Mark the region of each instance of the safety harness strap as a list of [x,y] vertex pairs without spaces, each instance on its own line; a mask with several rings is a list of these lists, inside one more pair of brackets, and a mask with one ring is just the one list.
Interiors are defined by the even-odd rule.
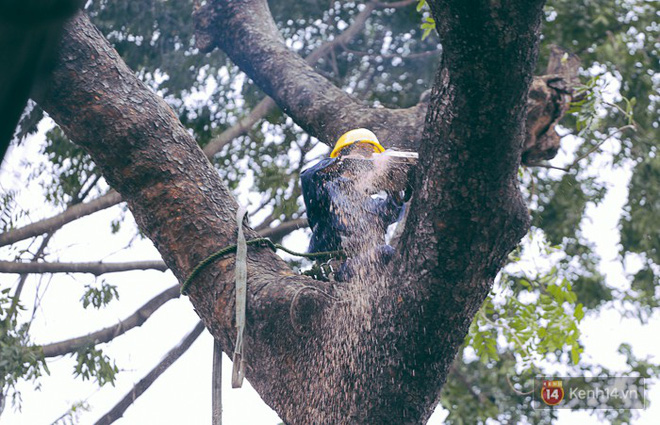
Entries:
[[246,307],[247,277],[247,245],[243,230],[243,221],[247,211],[246,208],[241,206],[238,211],[236,216],[238,231],[236,249],[235,272],[236,282],[235,286],[236,300],[235,313],[236,311],[236,322],[237,334],[233,358],[232,385],[233,388],[241,388],[245,374],[245,361],[243,357],[243,335],[245,327]]

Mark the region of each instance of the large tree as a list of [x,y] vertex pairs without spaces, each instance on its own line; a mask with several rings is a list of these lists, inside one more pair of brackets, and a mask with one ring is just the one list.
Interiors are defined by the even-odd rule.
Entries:
[[[117,191],[84,204],[85,187],[65,201],[72,206],[60,216],[0,235],[5,244],[53,230],[83,214],[125,201],[142,231],[156,246],[165,264],[130,264],[123,267],[168,267],[182,283],[198,263],[213,252],[235,242],[237,203],[208,159],[276,105],[309,135],[328,145],[347,129],[363,126],[373,129],[389,146],[418,149],[421,159],[416,171],[410,210],[394,261],[387,273],[373,274],[357,285],[361,296],[351,298],[344,288],[299,275],[266,247],[250,247],[248,258],[248,310],[245,343],[248,378],[265,401],[288,423],[359,423],[423,423],[434,409],[450,369],[476,313],[488,295],[495,277],[529,226],[528,213],[519,189],[518,171],[522,160],[531,165],[555,155],[559,140],[553,128],[570,101],[572,57],[560,54],[549,65],[552,74],[535,80],[530,91],[535,66],[543,2],[429,1],[442,49],[430,94],[417,89],[418,98],[401,108],[363,103],[337,86],[326,77],[340,78],[342,63],[332,59],[336,45],[347,44],[374,10],[409,6],[411,2],[365,4],[348,30],[310,53],[305,60],[288,48],[273,17],[283,14],[263,1],[213,1],[197,4],[193,13],[196,48],[207,52],[219,47],[270,99],[262,100],[244,120],[211,139],[209,127],[197,126],[195,114],[177,114],[128,68],[120,56],[83,13],[65,27],[58,66],[35,100],[54,119],[69,139],[85,150],[72,153],[89,156],[95,165],[86,173],[91,183],[99,173]],[[205,325],[228,354],[234,351],[234,256],[220,258],[200,274],[191,286],[190,299]],[[71,352],[90,338],[42,347],[46,357]],[[275,212],[260,230],[277,234],[283,226],[267,229],[273,219],[298,217]],[[81,264],[79,269],[102,275],[111,265]],[[336,71],[327,75],[309,65],[322,58]],[[152,310],[177,293],[171,288],[142,312]],[[93,338],[103,343],[117,334],[114,328]],[[179,119],[197,131],[204,152]],[[295,183],[288,198],[296,202],[299,190]],[[102,12],[92,12],[99,22],[103,22]],[[258,235],[246,227],[248,239]],[[264,175],[271,168],[259,164]],[[130,61],[130,49],[122,53]]]

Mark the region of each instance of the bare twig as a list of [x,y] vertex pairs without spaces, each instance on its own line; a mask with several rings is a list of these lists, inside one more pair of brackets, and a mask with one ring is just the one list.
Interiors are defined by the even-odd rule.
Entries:
[[372,53],[350,49],[345,46],[342,46],[343,50],[348,53],[354,54],[360,56],[368,56],[379,57],[383,59],[390,59],[399,58],[403,60],[410,59],[415,59],[438,55],[442,52],[440,50],[436,50],[426,51],[415,53],[410,53],[406,55],[392,54],[386,54]]
[[473,383],[456,367],[456,363],[455,361],[450,373],[453,373],[453,376],[458,379],[473,396],[482,404],[490,404],[490,401],[483,392],[477,392],[474,387]]
[[401,1],[390,2],[378,1],[374,2],[377,8],[399,8],[408,6],[415,3],[420,0],[403,0]]
[[76,204],[80,203],[88,196],[91,191],[102,177],[102,175],[98,174],[88,186],[87,188],[81,191],[76,198],[75,198],[73,203]]
[[615,135],[620,133],[626,130],[631,130],[636,131],[636,126],[633,124],[629,124],[618,128],[586,152],[579,156],[566,167],[560,167],[545,163],[532,163],[527,165],[531,167],[536,167],[561,170],[561,171],[568,172],[573,168],[581,161],[586,158],[593,153],[600,149],[602,145]]
[[[11,320],[12,316],[15,314],[17,305],[18,305],[23,288],[26,281],[28,277],[28,273],[21,275],[13,297],[12,303],[9,311],[7,317]],[[49,242],[53,235],[53,233],[49,233],[43,239],[40,246],[37,251],[34,255],[32,261],[34,264],[40,258],[41,258]]]
[[151,269],[166,272],[167,268],[163,261],[139,261],[119,263],[103,263],[99,262],[77,263],[58,263],[36,262],[22,262],[0,261],[0,273],[90,273],[97,276],[108,273],[137,270],[147,270]]
[[570,168],[566,167],[560,167],[545,163],[530,163],[526,165],[529,167],[537,167],[541,168],[554,169],[566,172],[570,171]]
[[606,137],[600,142],[585,153],[581,155],[572,162],[567,168],[569,169],[575,166],[580,161],[584,159],[594,152],[598,150],[601,146],[613,136],[622,132],[628,129],[636,130],[636,127],[632,124],[630,124],[619,128],[614,131]]
[[273,228],[268,228],[264,229],[259,232],[261,236],[270,238],[274,240],[278,240],[282,238],[292,232],[300,228],[308,227],[307,219],[303,218],[293,219],[294,220],[287,221]]
[[531,390],[526,392],[523,392],[516,389],[510,379],[509,375],[507,373],[506,375],[506,379],[509,386],[514,393],[518,395],[529,395],[533,393],[534,391],[534,389]]
[[83,336],[41,346],[44,357],[54,357],[70,353],[90,343],[98,344],[108,342],[121,335],[133,328],[141,326],[150,316],[169,300],[180,297],[178,285],[174,285],[150,300],[128,317],[117,324]]
[[0,234],[0,246],[5,246],[24,239],[55,231],[70,222],[93,213],[110,207],[117,204],[121,201],[121,197],[116,191],[112,191],[107,194],[89,202],[75,205],[68,208],[63,212],[50,218],[38,221],[27,226]]
[[[22,262],[0,261],[0,273],[88,273],[98,276],[103,274],[127,271],[144,270],[152,270],[165,271],[168,269],[163,261],[153,260],[139,261],[118,263],[87,262],[81,263]],[[300,218],[285,222],[273,228],[264,228],[259,232],[262,237],[269,237],[275,239],[281,238],[293,231],[299,228],[307,226],[307,219]]]
[[194,328],[178,345],[171,349],[159,364],[154,368],[143,378],[108,412],[97,421],[95,425],[107,425],[111,424],[122,417],[127,408],[137,400],[151,385],[164,372],[189,349],[192,344],[201,334],[204,329],[203,323],[199,321]]

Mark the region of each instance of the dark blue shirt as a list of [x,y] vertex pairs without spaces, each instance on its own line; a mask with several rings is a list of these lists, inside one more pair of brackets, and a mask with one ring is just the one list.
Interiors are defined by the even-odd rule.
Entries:
[[353,189],[355,182],[351,179],[340,175],[335,171],[325,171],[326,168],[334,164],[337,158],[326,158],[301,173],[301,180],[302,192],[307,211],[307,215],[312,234],[309,246],[308,252],[321,252],[342,249],[342,237],[360,237],[359,233],[362,229],[356,229],[348,223],[354,222],[346,215],[355,214],[368,214],[370,217],[363,218],[376,227],[381,237],[379,241],[374,241],[374,245],[383,245],[385,233],[388,226],[397,221],[402,211],[402,204],[397,202],[389,195],[384,198],[373,198],[367,193],[359,193]]

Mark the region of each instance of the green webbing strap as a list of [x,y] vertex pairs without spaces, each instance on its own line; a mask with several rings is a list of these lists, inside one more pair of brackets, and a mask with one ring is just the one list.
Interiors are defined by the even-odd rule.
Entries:
[[241,388],[245,373],[245,361],[243,358],[243,334],[245,326],[246,307],[247,265],[247,245],[243,230],[243,220],[247,211],[246,208],[241,206],[238,210],[236,219],[238,228],[235,268],[236,285],[235,289],[236,297],[236,307],[235,305],[237,334],[233,358],[232,383],[232,388]]
[[[246,241],[246,245],[258,245],[271,248],[274,251],[281,250],[291,255],[296,256],[310,258],[345,258],[346,254],[343,250],[339,250],[311,253],[302,253],[291,250],[281,245],[273,242],[267,238],[256,238]],[[197,265],[192,271],[181,287],[180,291],[182,295],[188,295],[189,288],[193,281],[202,270],[218,259],[228,254],[236,252],[237,245],[235,244],[226,247],[212,254]]]

